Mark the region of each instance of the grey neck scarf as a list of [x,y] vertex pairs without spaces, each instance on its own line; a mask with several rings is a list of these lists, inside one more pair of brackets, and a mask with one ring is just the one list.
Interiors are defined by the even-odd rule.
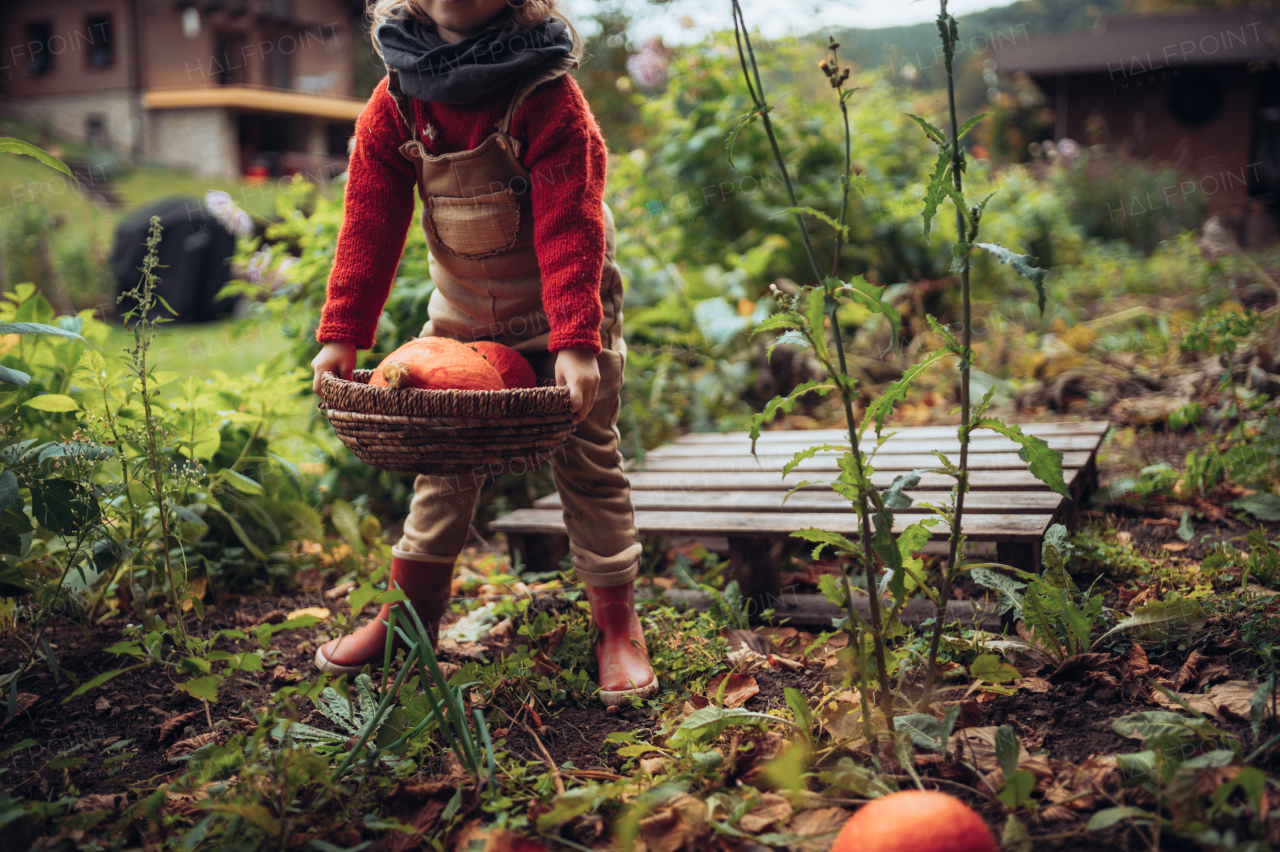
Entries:
[[564,21],[550,16],[534,27],[521,30],[507,25],[487,28],[455,44],[445,43],[430,25],[412,18],[388,19],[375,31],[387,65],[398,70],[402,91],[421,100],[448,103],[466,103],[486,96],[505,87],[524,72],[571,53],[572,40]]

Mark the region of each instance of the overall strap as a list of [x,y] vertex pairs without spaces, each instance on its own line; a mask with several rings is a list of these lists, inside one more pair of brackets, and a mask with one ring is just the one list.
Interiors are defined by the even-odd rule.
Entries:
[[[579,67],[579,60],[566,56],[557,59],[518,86],[506,111],[498,127],[498,131],[509,136],[511,122],[516,112],[531,93],[534,88],[543,83],[557,78],[571,70]],[[513,138],[514,148],[513,152],[518,158],[520,154],[520,142]]]
[[418,134],[411,101],[402,91],[397,69],[387,66],[388,80],[388,92],[396,104],[402,119],[409,130],[410,138],[418,142]]

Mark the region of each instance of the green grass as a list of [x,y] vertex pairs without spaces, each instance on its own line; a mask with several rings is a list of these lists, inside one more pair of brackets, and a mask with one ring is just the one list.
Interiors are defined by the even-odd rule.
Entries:
[[[80,307],[105,303],[114,298],[112,279],[106,268],[119,222],[137,212],[139,208],[164,196],[180,195],[202,199],[209,190],[226,191],[239,206],[257,216],[274,219],[278,200],[295,190],[290,179],[254,184],[238,179],[204,177],[152,165],[129,165],[121,155],[48,136],[34,125],[0,115],[0,135],[25,139],[67,159],[80,159],[99,165],[124,203],[112,208],[88,199],[67,176],[26,156],[4,156],[0,177],[0,249],[7,243],[19,246],[30,234],[30,216],[21,215],[21,206],[33,201],[52,216],[51,244],[59,269],[75,304]],[[238,349],[221,343],[219,334],[206,341],[199,333],[187,341],[195,353],[202,349],[216,353]],[[12,285],[22,282],[35,267],[11,258]],[[244,356],[250,367],[261,362],[257,357]],[[178,357],[186,357],[187,347],[179,347]],[[30,247],[18,258],[32,258]],[[341,188],[321,188],[326,192],[340,192]]]
[[[158,332],[149,353],[149,361],[161,370],[178,370],[200,379],[210,378],[217,369],[234,376],[249,372],[289,348],[290,340],[273,327],[248,321],[229,319],[200,325],[166,324]],[[106,342],[101,348],[108,354],[118,353],[134,344],[132,333],[112,323]]]

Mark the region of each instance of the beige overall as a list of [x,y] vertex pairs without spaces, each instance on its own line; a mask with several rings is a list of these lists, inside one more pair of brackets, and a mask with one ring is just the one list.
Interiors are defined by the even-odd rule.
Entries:
[[[497,130],[471,150],[431,156],[419,140],[410,99],[401,92],[397,75],[390,71],[389,89],[413,137],[398,150],[417,167],[417,188],[424,204],[422,223],[430,252],[429,267],[434,286],[421,336],[496,340],[526,355],[539,375],[553,377],[555,356],[548,353],[549,325],[542,303],[542,284],[533,240],[532,177],[520,161],[521,143],[508,133],[513,114],[534,88],[578,66],[577,60],[565,58],[541,70],[518,86]],[[615,236],[612,212],[605,203],[606,247],[600,286],[603,314],[600,331],[602,350],[597,358],[601,380],[593,408],[572,434],[569,444],[551,459],[554,483],[562,498],[573,566],[581,582],[594,586],[619,586],[634,580],[640,555],[628,482],[622,472],[617,421],[626,348],[621,333],[623,292],[622,275],[615,261]],[[464,546],[486,472],[482,470],[473,475],[417,476],[409,516],[395,553],[403,558],[434,562],[452,561]]]

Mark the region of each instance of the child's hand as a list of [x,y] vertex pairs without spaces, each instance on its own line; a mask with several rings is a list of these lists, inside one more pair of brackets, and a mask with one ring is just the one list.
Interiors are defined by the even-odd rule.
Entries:
[[570,390],[570,408],[575,413],[571,423],[576,425],[586,418],[593,406],[601,378],[596,356],[587,350],[577,349],[564,349],[557,352],[555,364],[555,377],[558,386],[567,386]]
[[322,375],[326,372],[333,372],[340,378],[350,380],[357,361],[357,348],[355,344],[344,342],[327,342],[310,364],[314,374],[312,390],[318,395],[320,391],[320,382]]

